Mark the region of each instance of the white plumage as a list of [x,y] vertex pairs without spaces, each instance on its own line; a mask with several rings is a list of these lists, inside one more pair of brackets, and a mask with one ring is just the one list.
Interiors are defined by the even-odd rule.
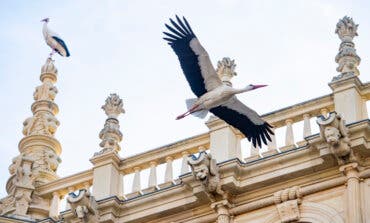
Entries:
[[68,57],[71,55],[70,54],[67,47],[65,43],[59,35],[51,30],[49,29],[47,25],[50,19],[48,18],[46,18],[40,21],[44,22],[42,31],[46,44],[52,48],[52,52],[50,54],[50,58],[56,52],[62,56],[64,57]]
[[186,19],[181,21],[176,15],[177,23],[170,19],[172,27],[166,24],[164,25],[172,32],[163,32],[166,36],[164,38],[173,49],[178,57],[183,71],[188,82],[193,92],[199,98],[193,99],[186,100],[188,111],[183,114],[178,116],[177,119],[181,119],[190,114],[203,118],[206,114],[209,111],[241,131],[254,145],[261,146],[262,142],[267,144],[267,140],[271,141],[272,127],[266,122],[253,110],[249,108],[237,99],[235,95],[241,93],[250,91],[267,85],[249,85],[241,89],[235,89],[223,83],[218,76],[205,49],[204,49],[195,35]]

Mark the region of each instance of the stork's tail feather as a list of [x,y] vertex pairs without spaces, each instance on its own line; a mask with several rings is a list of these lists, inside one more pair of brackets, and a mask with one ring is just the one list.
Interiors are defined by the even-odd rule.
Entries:
[[190,99],[186,99],[185,104],[186,102],[187,109],[190,110],[193,106],[197,100],[196,98],[192,98]]
[[[193,116],[197,117],[202,119],[206,117],[208,113],[208,110],[205,110],[204,109],[191,113]],[[186,99],[186,105],[188,110],[190,110],[198,99],[196,98],[192,98],[190,99]]]

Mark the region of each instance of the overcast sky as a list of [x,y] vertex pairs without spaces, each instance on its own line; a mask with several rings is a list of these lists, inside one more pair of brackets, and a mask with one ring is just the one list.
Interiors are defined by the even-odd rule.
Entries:
[[90,168],[89,158],[100,149],[98,135],[103,126],[106,117],[101,107],[109,93],[117,92],[123,100],[126,113],[119,118],[123,135],[121,156],[125,157],[207,131],[204,120],[191,117],[176,122],[175,117],[185,111],[185,99],[194,97],[183,75],[176,57],[172,50],[162,39],[163,24],[176,14],[186,16],[199,39],[210,55],[214,65],[223,57],[235,58],[237,77],[233,78],[234,87],[243,87],[248,84],[269,84],[269,87],[239,96],[241,100],[261,114],[330,93],[327,83],[337,74],[334,59],[341,41],[334,32],[337,20],[348,14],[359,24],[358,36],[355,40],[358,55],[362,58],[360,68],[362,82],[369,80],[370,34],[369,1],[271,1],[223,0],[201,1],[197,0],[117,1],[0,1],[0,88],[1,116],[0,135],[0,197],[5,196],[5,183],[9,176],[8,169],[12,158],[18,154],[18,143],[22,137],[22,122],[31,115],[30,107],[33,102],[34,88],[39,85],[40,69],[51,50],[43,41],[40,20],[45,17],[51,17],[49,27],[61,35],[69,49],[72,57],[66,58],[54,56],[59,73],[57,87],[59,91],[55,101],[61,110],[57,117],[61,123],[55,136],[62,144],[62,163],[57,171],[61,177]]

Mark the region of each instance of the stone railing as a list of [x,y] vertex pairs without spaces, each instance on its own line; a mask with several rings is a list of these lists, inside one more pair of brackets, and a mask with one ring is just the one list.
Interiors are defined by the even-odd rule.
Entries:
[[[82,189],[88,190],[92,187],[93,194],[97,201],[111,196],[116,196],[122,200],[129,200],[171,187],[182,182],[178,177],[190,171],[187,161],[188,155],[210,150],[211,155],[217,157],[212,148],[220,145],[215,144],[220,137],[215,132],[228,128],[228,134],[234,136],[225,139],[236,138],[236,144],[227,144],[226,148],[221,142],[221,149],[236,151],[228,154],[225,160],[216,160],[222,162],[228,159],[237,158],[247,163],[258,159],[307,145],[306,137],[319,132],[311,132],[311,124],[320,114],[325,116],[330,112],[334,111],[336,106],[335,93],[293,105],[264,115],[263,118],[273,126],[276,133],[271,143],[260,149],[252,147],[250,156],[244,157],[239,154],[241,150],[240,142],[244,137],[240,132],[227,125],[221,120],[212,118],[206,123],[210,130],[209,132],[189,138],[151,150],[125,158],[121,158],[116,151],[95,155],[91,160],[94,166],[93,168],[73,175],[56,180],[38,187],[37,191],[40,195],[51,199],[51,206],[50,217],[57,217],[60,210],[59,202],[62,198],[72,192]],[[366,101],[370,99],[370,84],[358,84],[359,93],[362,101],[361,115],[360,119],[367,118]],[[295,139],[293,128],[294,124],[302,128],[302,139]],[[276,138],[281,139],[282,145],[276,143]],[[158,179],[164,179],[160,183]],[[124,185],[129,188],[124,189]],[[70,208],[67,204],[66,209]]]
[[[203,134],[199,135],[173,143],[126,158],[122,159],[120,169],[120,174],[125,176],[133,174],[132,188],[131,192],[126,193],[122,192],[122,198],[129,199],[140,195],[145,194],[171,186],[177,183],[176,180],[178,176],[189,172],[189,168],[187,162],[187,157],[191,154],[193,154],[209,149],[209,136],[208,132]],[[175,174],[176,178],[174,178],[174,169],[173,171],[174,161],[181,161],[181,170]],[[141,183],[141,173],[149,168],[149,174],[146,182]],[[164,173],[160,176],[157,175],[157,170],[159,165],[164,165]],[[158,177],[163,177],[163,183],[158,183]]]

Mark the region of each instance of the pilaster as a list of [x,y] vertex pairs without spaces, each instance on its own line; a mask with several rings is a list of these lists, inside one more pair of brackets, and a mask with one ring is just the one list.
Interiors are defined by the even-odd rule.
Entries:
[[356,163],[350,163],[340,167],[339,169],[347,178],[346,198],[347,200],[346,204],[347,210],[346,209],[347,215],[347,219],[346,219],[348,223],[357,222],[362,222],[361,202],[360,191],[360,181],[358,168],[358,164]]

